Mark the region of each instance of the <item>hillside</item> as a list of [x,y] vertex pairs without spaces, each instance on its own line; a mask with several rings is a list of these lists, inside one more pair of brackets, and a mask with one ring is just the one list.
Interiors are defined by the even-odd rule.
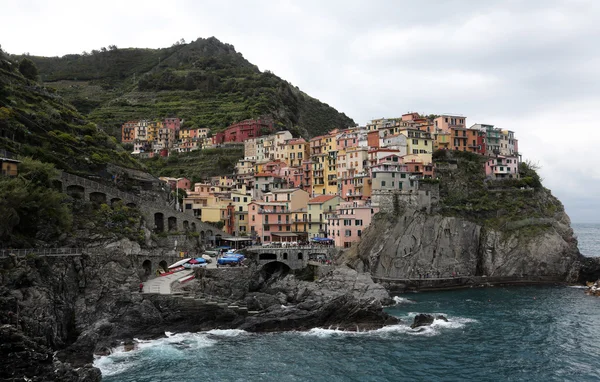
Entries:
[[184,119],[186,127],[207,127],[218,131],[239,120],[270,115],[282,126],[289,129],[295,128],[301,135],[310,136],[321,134],[334,128],[355,125],[354,121],[331,107],[309,96],[294,86],[268,71],[262,72],[247,60],[231,46],[212,37],[161,49],[120,49],[113,47],[83,55],[68,55],[61,57],[29,57],[37,66],[44,84],[53,88],[83,114],[114,136],[118,136],[118,129],[123,122],[132,119],[177,116]]
[[87,121],[74,107],[63,100],[54,90],[41,86],[36,82],[24,77],[19,70],[17,62],[10,62],[0,50],[0,148],[24,156],[29,156],[42,162],[53,163],[58,168],[76,173],[93,174],[103,169],[108,162],[129,167],[139,167],[138,163],[118,144],[116,140],[97,128],[95,124]]

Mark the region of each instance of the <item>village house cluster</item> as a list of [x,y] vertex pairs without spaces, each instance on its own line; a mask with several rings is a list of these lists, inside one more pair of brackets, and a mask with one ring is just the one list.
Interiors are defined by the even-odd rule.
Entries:
[[[217,177],[192,185],[188,179],[168,179],[174,186],[187,190],[187,196],[183,201],[182,209],[191,212],[202,221],[222,224],[225,231],[233,235],[250,237],[258,243],[285,242],[305,242],[319,238],[327,238],[338,247],[348,247],[359,240],[379,208],[376,196],[388,193],[409,193],[418,191],[420,179],[435,178],[435,167],[432,160],[433,151],[440,149],[471,152],[488,157],[485,166],[486,175],[492,179],[518,178],[519,153],[517,140],[512,131],[497,129],[493,125],[477,124],[467,127],[466,117],[458,115],[422,116],[417,113],[407,113],[398,118],[375,119],[365,126],[337,129],[311,139],[294,138],[289,131],[277,131],[267,135],[262,134],[273,130],[272,124],[261,121],[243,121],[214,136],[209,145],[231,142],[244,143],[245,156],[236,165],[235,175]],[[179,132],[179,137],[190,135]]]
[[168,156],[170,152],[189,152],[201,149],[217,147],[229,144],[242,144],[245,140],[273,132],[273,120],[245,120],[232,125],[222,132],[212,134],[209,128],[185,128],[182,120],[178,118],[166,118],[162,120],[154,121],[146,120],[128,121],[121,126],[121,143],[134,145],[132,154],[144,158],[151,158],[157,155]]

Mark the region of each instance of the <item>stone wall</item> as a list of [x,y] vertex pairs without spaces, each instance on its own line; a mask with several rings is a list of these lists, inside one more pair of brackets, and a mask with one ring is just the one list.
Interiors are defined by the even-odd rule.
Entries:
[[419,190],[410,190],[406,191],[396,190],[374,190],[371,196],[372,204],[379,207],[381,212],[395,212],[406,209],[408,207],[416,209],[424,209],[429,213],[432,207],[437,205],[439,201],[439,188],[437,184],[419,184]]

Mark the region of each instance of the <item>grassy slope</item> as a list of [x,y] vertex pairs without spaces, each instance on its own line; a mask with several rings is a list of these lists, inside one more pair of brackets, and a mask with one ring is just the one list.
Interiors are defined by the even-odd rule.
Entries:
[[58,168],[78,173],[94,173],[103,168],[106,163],[113,163],[129,167],[139,167],[139,164],[126,153],[114,139],[97,128],[93,123],[87,122],[75,108],[66,102],[52,89],[45,88],[36,83],[25,78],[20,74],[15,65],[0,57],[0,149],[4,149],[45,162],[54,163]]
[[68,55],[60,58],[30,57],[36,64],[45,83],[53,87],[79,110],[116,137],[120,126],[126,120],[142,118],[160,118],[170,116],[180,116],[188,127],[209,127],[217,132],[235,121],[269,115],[286,128],[296,127],[306,135],[317,135],[334,128],[354,125],[354,121],[330,107],[310,97],[292,85],[269,72],[261,72],[230,45],[221,43],[215,37],[162,49],[119,49],[87,55]]

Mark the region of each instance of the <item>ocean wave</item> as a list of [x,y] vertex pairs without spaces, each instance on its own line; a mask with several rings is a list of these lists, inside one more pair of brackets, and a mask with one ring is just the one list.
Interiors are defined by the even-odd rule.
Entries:
[[586,289],[589,287],[582,285],[570,285],[572,286],[567,286],[568,288],[581,289]]
[[402,297],[398,296],[394,296],[393,299],[396,305],[401,304],[411,304],[416,303],[416,302],[407,298]]
[[209,334],[216,336],[229,337],[234,337],[246,335],[249,335],[250,333],[244,330],[236,329],[215,329],[208,331],[204,333]]
[[136,364],[136,360],[145,355],[149,355],[155,358],[173,358],[180,357],[183,351],[194,351],[203,348],[214,346],[218,341],[212,339],[205,333],[177,333],[165,332],[166,337],[153,340],[146,340],[134,339],[135,349],[130,351],[125,351],[122,345],[111,350],[111,354],[106,356],[99,356],[94,358],[94,366],[100,369],[103,376],[109,376],[119,374],[127,370]]
[[413,317],[419,313],[410,312],[404,321],[407,322],[394,325],[385,326],[379,329],[366,331],[347,331],[336,328],[314,328],[304,332],[291,332],[305,336],[310,336],[320,338],[329,338],[339,336],[367,336],[390,337],[398,335],[412,335],[433,336],[441,334],[444,331],[450,329],[459,329],[464,328],[467,324],[479,322],[474,319],[459,317],[449,317],[443,313],[432,313],[433,316],[442,315],[448,318],[448,322],[440,319],[435,319],[432,325],[411,329],[409,322],[413,322],[407,318]]

